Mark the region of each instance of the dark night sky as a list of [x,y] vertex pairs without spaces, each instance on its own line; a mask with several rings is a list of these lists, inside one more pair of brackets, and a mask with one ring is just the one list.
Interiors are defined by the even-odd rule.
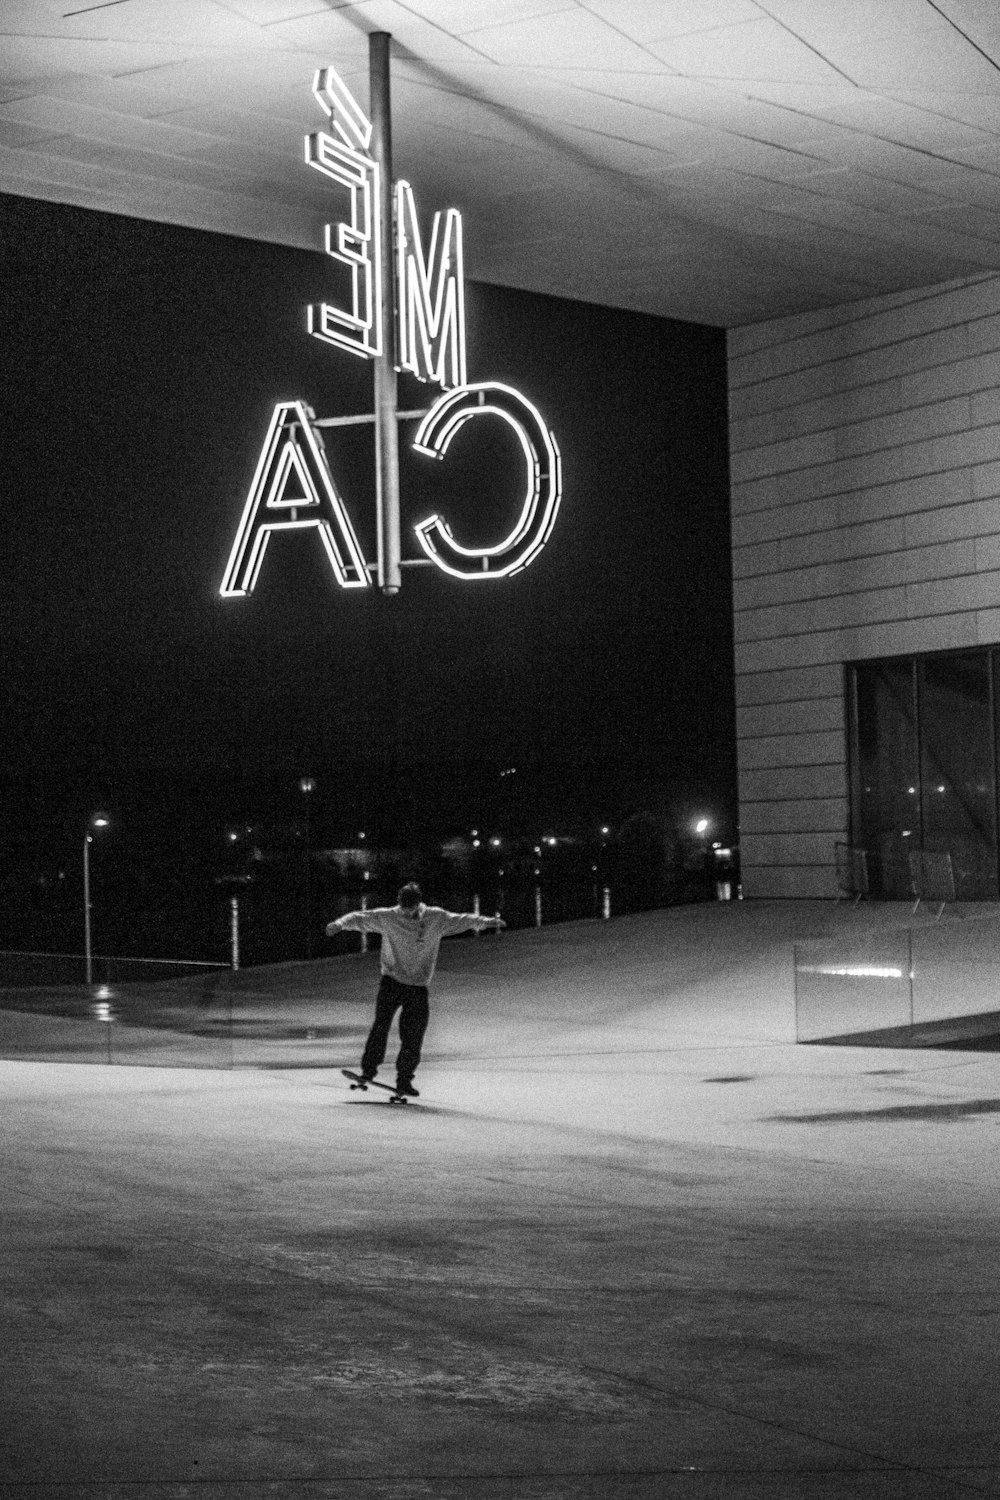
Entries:
[[[371,366],[306,336],[304,305],[336,294],[327,257],[13,197],[0,197],[3,471],[2,621],[4,729],[2,755],[9,829],[44,804],[48,821],[103,800],[200,797],[221,820],[306,771],[368,809],[387,777],[403,784],[391,815],[417,822],[514,764],[559,813],[690,794],[732,814],[733,748],[724,335],[719,331],[471,283],[467,288],[469,379],[511,382],[540,407],[563,451],[565,496],[554,534],[538,561],[511,581],[465,586],[428,567],[406,571],[399,597],[339,590],[313,533],[273,541],[253,597],[223,602],[217,589],[274,402],[300,397],[324,416],[371,410]],[[401,448],[404,527],[441,505],[459,530],[506,515],[524,480],[485,423],[471,425],[463,462],[436,465]],[[371,428],[326,435],[331,466],[372,557],[374,485]],[[426,405],[434,390],[404,382],[400,406]]]

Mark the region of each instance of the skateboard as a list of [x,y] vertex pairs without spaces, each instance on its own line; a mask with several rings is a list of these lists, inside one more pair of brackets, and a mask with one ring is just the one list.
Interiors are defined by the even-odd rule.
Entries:
[[361,1074],[342,1068],[342,1075],[352,1080],[351,1090],[364,1092],[370,1087],[375,1087],[387,1091],[390,1095],[389,1103],[405,1105],[409,1103],[408,1097],[402,1094],[394,1087],[374,1079],[365,1079]]

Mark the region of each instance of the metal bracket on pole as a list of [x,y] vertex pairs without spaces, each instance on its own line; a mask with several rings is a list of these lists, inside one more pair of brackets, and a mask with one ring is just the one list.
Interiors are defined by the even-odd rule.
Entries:
[[376,492],[378,535],[378,586],[384,594],[395,594],[401,587],[400,554],[399,471],[398,454],[395,289],[390,80],[390,34],[376,31],[369,38],[370,112],[372,124],[371,155],[380,166],[378,202],[375,206],[380,225],[381,289],[381,353],[374,362]]
[[[352,425],[374,424],[377,420],[375,414],[359,414],[346,416],[314,419],[310,426],[321,428],[329,428]],[[417,410],[407,411],[397,411],[395,414],[398,421],[417,420],[426,416],[430,408],[422,408]]]

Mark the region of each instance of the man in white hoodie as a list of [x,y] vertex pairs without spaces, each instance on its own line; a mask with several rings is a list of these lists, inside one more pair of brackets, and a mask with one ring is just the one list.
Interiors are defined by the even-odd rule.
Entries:
[[326,925],[327,937],[348,930],[381,934],[381,980],[377,996],[375,1018],[362,1056],[361,1074],[372,1080],[385,1057],[390,1029],[396,1012],[400,1011],[399,1028],[401,1047],[396,1061],[398,1093],[419,1098],[413,1082],[429,1017],[429,984],[434,972],[442,938],[467,931],[498,930],[505,925],[499,916],[485,917],[474,914],[458,914],[424,904],[420,887],[411,881],[399,890],[397,906],[348,913]]

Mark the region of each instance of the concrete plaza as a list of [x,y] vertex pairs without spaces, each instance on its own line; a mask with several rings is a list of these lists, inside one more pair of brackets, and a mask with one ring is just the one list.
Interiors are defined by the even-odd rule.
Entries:
[[[126,1500],[831,1500],[1000,1494],[999,1053],[794,1046],[792,938],[908,921],[908,909],[751,902],[688,908],[455,941],[443,947],[416,1105],[350,1092],[339,1068],[357,1062],[378,975],[374,954],[248,971],[223,979],[200,1013],[230,1002],[253,1065],[226,1069],[17,1060],[0,1062],[3,1147],[0,1228],[0,1500],[79,1495]],[[32,1015],[7,993],[0,1040],[54,1055],[81,1019]],[[153,1059],[163,1036],[125,1025],[136,1063]]]

